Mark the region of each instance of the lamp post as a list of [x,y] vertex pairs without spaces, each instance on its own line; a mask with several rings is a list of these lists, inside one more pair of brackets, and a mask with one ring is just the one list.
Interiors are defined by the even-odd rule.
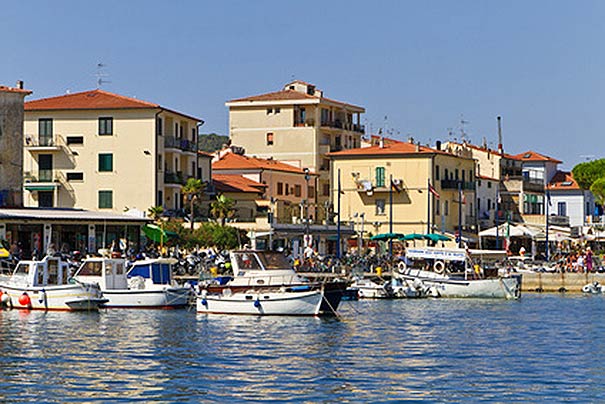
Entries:
[[359,255],[361,255],[363,251],[363,242],[364,230],[365,216],[365,212],[363,213],[355,213],[354,218],[360,217],[361,221],[361,227],[360,232],[358,238],[358,247]]
[[[391,173],[390,177],[389,186],[389,232],[392,236],[393,230],[393,189],[392,191],[393,185],[393,177]],[[389,255],[392,256],[393,245],[392,242],[392,238],[389,238]]]

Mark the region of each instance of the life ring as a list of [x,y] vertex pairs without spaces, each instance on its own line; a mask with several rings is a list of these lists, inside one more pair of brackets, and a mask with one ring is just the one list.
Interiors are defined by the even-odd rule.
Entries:
[[405,273],[407,266],[405,262],[401,261],[402,262],[399,262],[397,266],[398,268],[398,272],[401,274]]
[[443,274],[445,270],[445,263],[442,261],[438,261],[438,260],[434,262],[433,268],[434,272],[438,274]]

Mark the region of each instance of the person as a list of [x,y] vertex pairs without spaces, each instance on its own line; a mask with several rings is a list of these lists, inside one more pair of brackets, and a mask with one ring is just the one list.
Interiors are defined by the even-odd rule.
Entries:
[[46,256],[54,256],[56,253],[57,252],[56,247],[54,243],[50,243],[47,248],[46,254],[48,255]]
[[576,269],[578,273],[584,273],[585,268],[584,267],[584,256],[583,254],[579,254],[576,263]]
[[593,259],[592,254],[591,247],[587,247],[585,262],[587,272],[592,272],[593,268]]
[[522,246],[519,251],[519,255],[522,257],[524,257],[526,252],[526,251],[525,247]]

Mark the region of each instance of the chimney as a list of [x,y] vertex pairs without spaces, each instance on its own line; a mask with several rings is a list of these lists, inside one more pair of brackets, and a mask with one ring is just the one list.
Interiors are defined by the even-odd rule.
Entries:
[[379,141],[379,148],[384,148],[384,137],[381,137]]
[[19,89],[24,89],[24,82],[22,80],[18,80],[16,83],[16,88]]
[[441,145],[442,145],[440,140],[437,140],[436,143],[436,149],[440,151],[441,149]]
[[421,144],[417,143],[415,145],[415,150],[416,152],[420,152],[420,145]]
[[503,153],[502,135],[501,126],[501,117],[499,116],[497,117],[498,125],[498,153],[502,155]]
[[408,140],[408,142],[413,144],[414,142],[414,138],[413,137],[409,137]]

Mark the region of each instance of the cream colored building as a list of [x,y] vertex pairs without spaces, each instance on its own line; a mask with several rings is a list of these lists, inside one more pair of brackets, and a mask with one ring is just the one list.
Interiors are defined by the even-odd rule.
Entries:
[[[460,220],[464,235],[466,231],[472,232],[476,223],[474,202],[475,198],[475,161],[471,158],[460,157],[443,151],[407,142],[391,142],[357,149],[331,153],[334,189],[333,200],[338,211],[338,184],[340,175],[340,220],[359,224],[359,217],[364,217],[365,225],[364,232],[366,237],[390,231],[407,234],[413,233],[440,232],[455,233],[458,229]],[[435,191],[429,190],[429,182]]]
[[118,212],[135,209],[146,212],[150,206],[162,205],[166,209],[181,209],[184,204],[181,188],[187,178],[193,177],[208,181],[211,177],[211,156],[197,151],[198,127],[204,123],[201,119],[174,111],[156,104],[99,90],[78,93],[31,101],[25,104],[24,159],[24,206],[57,207],[69,207]]
[[247,155],[263,158],[271,158],[291,164],[301,168],[307,168],[318,175],[314,202],[318,212],[318,221],[325,219],[325,203],[329,200],[331,191],[328,153],[343,150],[360,147],[364,128],[361,124],[361,114],[365,112],[364,108],[324,97],[323,92],[311,84],[296,80],[287,84],[280,91],[232,100],[226,103],[229,108],[229,131],[232,144],[243,147]]
[[23,142],[22,144],[23,130],[24,108],[24,98],[32,92],[23,89],[23,82],[19,81],[15,87],[0,86],[0,207],[5,206],[18,207],[22,206],[23,163],[22,154]]

